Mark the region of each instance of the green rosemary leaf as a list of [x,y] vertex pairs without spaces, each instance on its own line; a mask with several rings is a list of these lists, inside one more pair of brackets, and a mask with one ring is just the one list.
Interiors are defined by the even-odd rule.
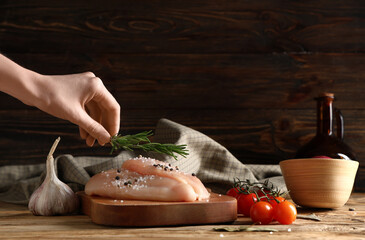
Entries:
[[299,215],[298,213],[297,218],[300,219],[304,219],[316,221],[321,221],[321,219],[315,214],[313,213],[309,215]]
[[149,152],[150,151],[168,155],[173,157],[177,160],[175,153],[185,157],[188,155],[187,145],[164,144],[158,143],[152,143],[149,138],[149,137],[153,135],[152,131],[146,131],[132,135],[123,135],[125,136],[120,135],[112,136],[110,144],[111,142],[112,148],[111,153],[119,149],[123,149],[131,151],[134,149],[140,149],[144,151]]

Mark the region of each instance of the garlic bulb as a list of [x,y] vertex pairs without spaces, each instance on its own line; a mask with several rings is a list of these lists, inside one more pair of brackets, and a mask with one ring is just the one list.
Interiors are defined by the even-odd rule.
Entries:
[[43,183],[38,189],[34,191],[30,198],[28,206],[29,210],[35,215],[41,215],[45,216],[56,215],[64,215],[73,212],[78,209],[79,205],[79,200],[78,198],[71,188],[57,178],[54,167],[54,161],[53,154],[60,140],[59,136],[55,141],[48,155],[46,163],[46,167],[47,171],[46,176]]

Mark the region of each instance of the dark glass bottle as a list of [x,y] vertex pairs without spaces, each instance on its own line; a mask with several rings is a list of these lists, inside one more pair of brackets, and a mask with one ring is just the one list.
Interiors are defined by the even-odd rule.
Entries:
[[[333,109],[334,94],[330,93],[322,93],[319,97],[315,99],[317,102],[317,131],[316,135],[313,139],[298,150],[296,154],[295,158],[309,158],[319,156],[326,156],[331,158],[342,159],[350,159],[354,160],[356,159],[355,155],[349,146],[343,142],[343,136],[344,132],[343,123],[343,118],[341,113],[338,109],[334,110]],[[337,127],[337,133],[336,136],[333,132],[333,123],[334,121],[333,116],[335,112]]]

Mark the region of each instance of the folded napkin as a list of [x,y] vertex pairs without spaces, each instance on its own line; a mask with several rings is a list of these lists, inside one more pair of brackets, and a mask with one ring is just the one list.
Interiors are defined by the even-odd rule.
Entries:
[[[185,158],[178,155],[178,161],[169,156],[150,152],[127,151],[123,151],[118,155],[114,157],[99,157],[87,156],[75,157],[71,155],[61,155],[55,158],[56,171],[60,180],[69,185],[75,192],[83,190],[85,185],[91,176],[104,170],[120,167],[125,160],[141,155],[172,163],[178,166],[180,170],[189,173],[195,173],[198,178],[203,182],[206,187],[217,193],[225,193],[233,184],[234,178],[238,178],[242,180],[248,179],[251,181],[263,181],[268,179],[280,189],[286,190],[285,184],[278,164],[277,165],[245,164],[237,159],[224,147],[207,136],[197,131],[190,128],[166,119],[161,119],[157,124],[153,141],[163,143],[186,144],[190,154]],[[0,201],[22,204],[27,204],[32,193],[43,181],[45,174],[45,164],[35,164],[37,165],[6,166],[0,167]]]

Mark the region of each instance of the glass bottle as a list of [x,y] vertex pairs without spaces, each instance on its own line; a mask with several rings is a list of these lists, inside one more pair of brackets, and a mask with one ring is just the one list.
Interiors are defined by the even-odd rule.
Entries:
[[[317,101],[317,132],[315,137],[297,151],[295,158],[329,157],[339,159],[349,159],[354,160],[356,159],[355,155],[349,146],[343,142],[344,129],[343,126],[343,118],[341,113],[338,109],[333,109],[334,94],[330,93],[322,93],[319,97],[314,99]],[[333,132],[333,123],[334,121],[333,116],[335,113],[337,125],[337,133],[336,136]]]

